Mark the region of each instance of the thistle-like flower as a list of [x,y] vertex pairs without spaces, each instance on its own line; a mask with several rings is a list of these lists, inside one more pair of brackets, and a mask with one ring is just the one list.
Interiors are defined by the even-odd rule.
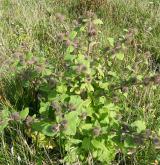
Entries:
[[33,122],[33,118],[31,116],[27,116],[26,121],[27,128],[28,127],[30,127]]
[[57,115],[61,115],[62,108],[59,103],[55,102],[53,102],[52,101],[51,106],[55,111],[56,116]]
[[99,136],[101,132],[101,129],[99,127],[95,127],[94,129],[93,127],[93,135],[95,136]]
[[160,74],[155,76],[154,77],[154,83],[156,84],[160,84]]
[[56,13],[55,18],[56,16],[56,20],[57,18],[60,22],[64,22],[65,18],[65,16],[60,13]]
[[90,31],[89,29],[88,36],[90,37],[98,35],[97,34],[97,33],[96,29],[91,29]]
[[51,127],[52,131],[57,132],[61,131],[60,130],[60,124],[55,124]]
[[143,84],[145,85],[149,85],[151,81],[151,79],[147,77],[145,79],[144,77]]
[[67,120],[63,119],[65,120],[63,120],[60,122],[60,126],[61,130],[66,130],[67,128],[68,123]]
[[68,48],[71,44],[71,42],[68,38],[65,42],[65,44]]
[[82,112],[80,116],[80,117],[82,120],[86,120],[87,117],[87,113],[86,112]]
[[20,120],[20,116],[18,112],[13,112],[15,113],[12,113],[10,117],[11,119],[11,120],[15,121],[19,121]]
[[69,103],[68,106],[69,111],[75,111],[76,109],[75,105],[71,103]]

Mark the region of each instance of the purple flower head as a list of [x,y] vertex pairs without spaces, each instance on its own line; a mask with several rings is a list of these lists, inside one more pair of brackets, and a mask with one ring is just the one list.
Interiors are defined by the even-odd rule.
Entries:
[[60,22],[64,22],[65,18],[65,16],[60,13],[56,13],[55,18],[56,16],[56,20],[57,18]]

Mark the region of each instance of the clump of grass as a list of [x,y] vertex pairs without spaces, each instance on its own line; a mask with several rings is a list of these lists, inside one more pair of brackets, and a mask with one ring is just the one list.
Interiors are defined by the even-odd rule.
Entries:
[[1,134],[0,135],[0,141],[1,139],[0,146],[0,164],[17,164],[21,165],[22,164],[26,165],[31,164],[47,164],[52,165],[50,164],[58,163],[58,155],[54,153],[57,151],[53,152],[54,151],[50,152],[47,148],[44,147],[43,149],[37,148],[36,149],[36,144],[32,142],[32,140],[28,137],[24,131],[24,127],[22,127],[22,125],[15,124],[17,125],[9,126],[11,127],[7,129]]

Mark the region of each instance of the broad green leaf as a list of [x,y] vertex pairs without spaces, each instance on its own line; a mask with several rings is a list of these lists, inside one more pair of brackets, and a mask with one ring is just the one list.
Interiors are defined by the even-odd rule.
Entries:
[[93,126],[93,125],[88,123],[84,124],[84,122],[80,127],[80,129],[85,130],[91,130]]
[[5,128],[6,128],[8,124],[9,118],[10,113],[8,109],[5,109],[1,111],[0,122],[0,131],[1,133],[4,129]]
[[53,124],[49,123],[46,121],[39,121],[32,124],[32,126],[33,131],[35,131],[40,132],[47,136],[51,136],[51,137],[55,135],[55,132],[53,132],[52,127]]
[[136,78],[141,81],[143,80],[143,75],[137,75]]
[[52,129],[52,124],[49,123],[45,123],[47,124],[43,127],[42,132],[44,135],[49,136],[51,137],[55,135],[55,131],[54,133]]
[[74,144],[78,144],[82,142],[82,140],[76,139],[71,139],[70,138],[69,143]]
[[58,86],[57,85],[56,91],[59,93],[63,94],[67,92],[67,88],[66,85],[62,84]]
[[103,96],[102,95],[99,99],[99,103],[104,104],[106,102],[106,98]]
[[69,97],[68,95],[64,93],[65,94],[58,94],[53,98],[49,101],[52,101],[62,102]]
[[64,57],[64,60],[69,61],[71,61],[75,59],[75,56],[70,54],[66,54]]
[[126,68],[130,71],[134,71],[130,65],[129,64]]
[[4,129],[5,128],[6,128],[8,124],[9,118],[10,113],[8,109],[5,109],[1,111],[0,114],[0,131],[1,133]]
[[115,56],[117,59],[122,61],[124,58],[124,54],[122,53],[117,53]]
[[71,40],[74,40],[77,35],[77,32],[76,31],[72,31],[69,36]]
[[116,78],[117,78],[117,73],[112,71],[109,71],[108,74]]
[[99,83],[99,87],[105,90],[108,90],[109,83],[105,82],[106,83],[100,82]]
[[74,46],[70,45],[67,49],[67,54],[69,54],[73,52],[74,50]]
[[105,104],[99,111],[100,113],[104,113],[112,111],[117,111],[118,109],[119,108],[112,103],[107,103],[109,104]]
[[103,24],[102,20],[98,19],[94,19],[96,20],[93,20],[93,23],[96,25],[102,25]]
[[136,127],[137,131],[137,133],[140,133],[146,129],[146,125],[144,121],[142,120],[138,120],[134,122],[131,124],[132,127]]
[[7,127],[9,119],[5,120],[7,121],[0,121],[0,133]]
[[52,74],[52,70],[50,69],[45,69],[44,72],[44,74],[48,76]]
[[94,138],[91,142],[93,146],[97,149],[103,149],[104,148],[104,144],[101,142],[95,139]]
[[98,68],[97,66],[98,75],[102,77],[104,77],[104,72],[100,64],[99,64]]
[[85,30],[85,26],[81,26],[80,28],[80,32],[84,32]]
[[114,159],[115,155],[115,150],[112,148],[106,148],[104,145],[103,149],[98,151],[98,160],[102,162],[109,162]]
[[94,92],[94,90],[93,86],[89,83],[87,85],[86,83],[86,88],[88,91],[89,92]]
[[98,154],[98,150],[93,150],[92,154],[94,158],[97,158]]
[[44,114],[48,109],[48,105],[50,104],[41,102],[40,105],[39,113],[42,114]]
[[[105,116],[104,115],[101,115],[104,118],[100,121],[101,124],[107,124],[107,125],[110,124],[110,119],[109,119],[109,116],[107,116],[105,115]],[[106,126],[106,128],[108,127]],[[104,117],[103,116],[104,116]]]
[[74,112],[71,112],[65,115],[65,119],[67,120],[67,128],[65,132],[66,135],[75,135],[76,133],[76,131],[79,121],[78,115],[76,111],[72,111]]
[[86,137],[83,139],[82,146],[82,148],[87,151],[90,149],[91,145],[91,139]]
[[108,37],[107,40],[108,40],[110,45],[113,47],[114,47],[114,38]]
[[29,108],[26,108],[20,112],[20,115],[21,119],[24,119],[22,120],[26,119],[27,115],[28,117],[29,112]]
[[30,52],[26,54],[26,59],[29,60],[33,57],[33,53]]
[[112,64],[112,62],[110,61],[108,61],[108,66],[111,66]]
[[11,112],[7,109],[5,109],[1,111],[1,114],[0,118],[5,119],[7,119],[9,117],[10,113]]
[[83,101],[79,95],[71,95],[70,98],[69,103],[74,105],[76,108],[80,108],[81,104],[82,106]]

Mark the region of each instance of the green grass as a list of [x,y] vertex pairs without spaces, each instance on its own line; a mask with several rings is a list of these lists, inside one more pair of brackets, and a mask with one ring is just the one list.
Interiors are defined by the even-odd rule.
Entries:
[[[47,61],[55,68],[55,72],[63,69],[64,60],[63,59],[62,46],[57,41],[56,35],[60,32],[62,28],[59,22],[55,21],[54,16],[58,11],[65,15],[67,24],[70,25],[72,21],[79,16],[76,7],[77,2],[74,0],[67,1],[67,3],[56,0],[1,0],[0,9],[0,61],[1,65],[0,72],[0,96],[2,97],[0,101],[0,110],[6,107],[12,107],[19,110],[26,106],[33,105],[32,101],[33,93],[31,86],[27,91],[22,87],[25,80],[21,80],[18,76],[12,75],[17,69],[14,65],[16,54],[20,54],[23,60],[26,52],[32,52],[34,56],[47,58]],[[128,77],[137,75],[145,77],[150,76],[156,73],[159,74],[160,68],[158,68],[160,65],[160,1],[156,0],[151,2],[148,0],[110,0],[106,1],[105,5],[101,6],[95,11],[104,24],[101,28],[101,34],[99,35],[100,47],[101,48],[107,47],[107,38],[112,37],[117,39],[125,34],[125,29],[136,29],[137,33],[135,37],[134,43],[128,46],[128,53],[124,61],[123,65],[115,65],[113,70],[119,73],[123,79],[128,79]],[[49,151],[46,149],[37,149],[35,144],[27,144],[26,140],[27,138],[22,125],[22,128],[16,125],[7,129],[4,134],[0,134],[0,165],[29,164],[33,164],[37,165],[44,164],[55,164],[57,154]],[[147,124],[147,128],[155,131],[158,131],[160,127],[160,86],[153,86],[151,85],[143,87],[138,85],[129,88],[129,93],[124,105],[124,107],[129,107],[124,114],[125,121],[131,123],[137,119],[143,119]],[[127,164],[145,165],[154,163],[157,159],[160,163],[160,150],[155,148],[151,141],[146,143],[144,147],[140,149],[128,159],[132,160]],[[147,57],[146,54],[149,50],[151,57]],[[133,69],[129,70],[126,69],[128,66]],[[96,52],[95,56],[97,56],[101,53]],[[151,65],[156,67],[150,67]]]

